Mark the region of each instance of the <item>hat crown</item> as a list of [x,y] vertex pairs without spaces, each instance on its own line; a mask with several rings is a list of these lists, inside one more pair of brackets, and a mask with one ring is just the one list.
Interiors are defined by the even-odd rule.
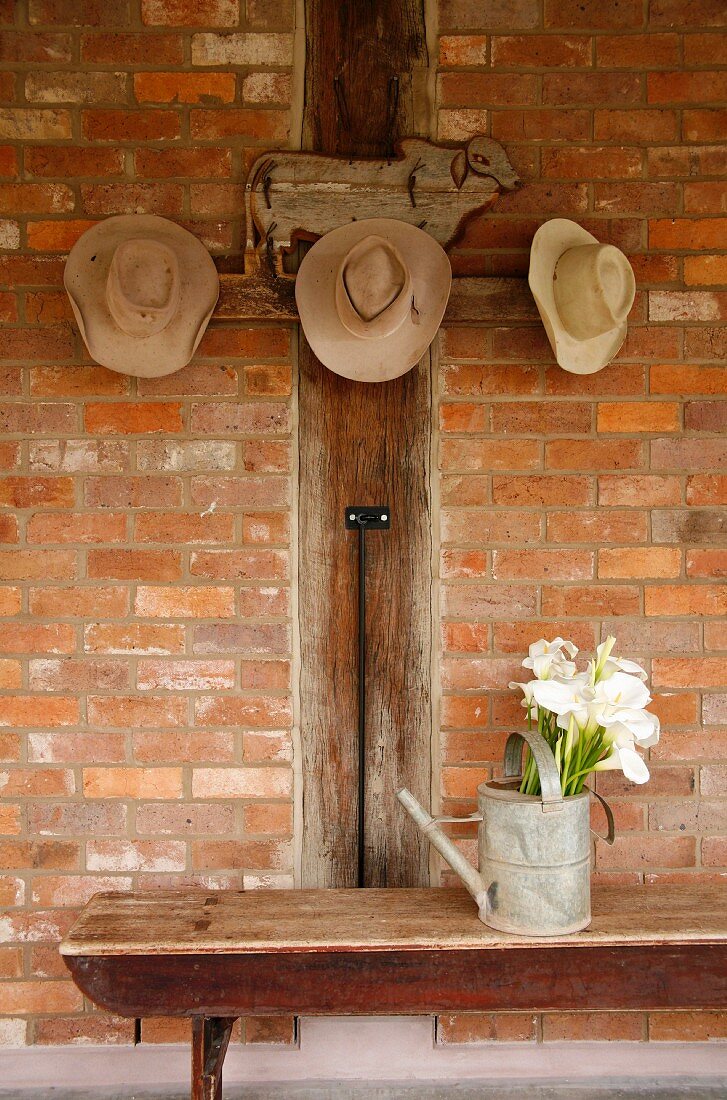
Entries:
[[111,314],[117,324],[127,335],[142,338],[157,334],[167,327],[178,307],[181,293],[178,259],[174,251],[162,242],[143,238],[131,238],[116,246],[109,268],[106,290],[107,303]]
[[379,235],[370,235],[357,242],[344,257],[339,270],[336,285],[336,306],[340,320],[351,334],[367,339],[378,338],[389,335],[398,329],[411,312],[411,278],[408,266],[396,247],[389,241]]
[[635,280],[631,266],[622,252],[613,245],[595,243],[578,245],[565,250],[557,260],[553,274],[553,293],[560,320],[570,335],[577,340],[585,340],[600,336],[623,324],[633,303],[635,292]]

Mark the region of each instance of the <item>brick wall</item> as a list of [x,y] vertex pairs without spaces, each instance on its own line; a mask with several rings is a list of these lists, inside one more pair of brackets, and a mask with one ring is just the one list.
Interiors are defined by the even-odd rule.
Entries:
[[[5,0],[0,10],[0,309],[2,332],[0,475],[0,833],[0,1042],[131,1041],[130,1025],[84,1008],[58,960],[55,944],[81,902],[99,887],[287,884],[292,874],[291,516],[294,382],[290,331],[212,324],[192,366],[163,380],[137,383],[91,364],[74,329],[61,282],[65,252],[87,226],[107,214],[139,211],[166,214],[198,234],[226,270],[240,268],[242,182],[257,150],[286,141],[290,117],[293,11],[291,0]],[[439,384],[442,571],[442,795],[448,808],[470,809],[475,784],[498,762],[506,732],[521,714],[504,688],[533,638],[561,631],[586,648],[608,629],[650,668],[665,729],[648,787],[635,789],[608,776],[620,837],[614,849],[597,848],[597,874],[610,881],[676,881],[725,873],[727,717],[724,554],[719,548],[720,504],[724,502],[724,337],[718,326],[725,305],[719,104],[727,97],[719,64],[721,3],[652,0],[648,25],[641,0],[614,4],[545,0],[442,0],[437,127],[443,141],[485,129],[504,143],[527,185],[470,228],[454,259],[459,273],[522,274],[534,230],[548,215],[569,215],[630,254],[640,284],[628,339],[616,365],[580,380],[555,368],[541,327],[450,330],[443,335]],[[726,1019],[715,1012],[474,1017],[441,1020],[440,1039],[699,1036],[727,1035]],[[248,1038],[285,1038],[289,1024],[247,1023]],[[177,1022],[149,1021],[145,1040],[179,1038]]]
[[[532,234],[547,216],[568,216],[629,254],[639,288],[626,342],[614,365],[590,377],[573,376],[556,367],[542,326],[449,330],[443,334],[439,386],[441,534],[441,788],[445,813],[471,812],[476,786],[501,759],[505,733],[523,721],[518,699],[505,686],[523,677],[520,663],[530,641],[562,633],[587,650],[608,633],[617,635],[620,650],[645,661],[665,732],[651,753],[649,785],[635,788],[615,772],[598,778],[615,811],[618,837],[614,846],[595,845],[596,880],[615,883],[717,881],[727,875],[727,657],[724,515],[727,493],[725,333],[727,266],[724,180],[727,84],[724,5],[710,0],[622,0],[618,4],[577,0],[440,0],[439,137],[457,140],[484,128],[505,145],[526,184],[468,230],[454,261],[460,273],[525,274]],[[727,1013],[590,1013],[579,1015],[456,1017],[440,1021],[440,1040],[603,1038],[635,1039],[727,1036]]]

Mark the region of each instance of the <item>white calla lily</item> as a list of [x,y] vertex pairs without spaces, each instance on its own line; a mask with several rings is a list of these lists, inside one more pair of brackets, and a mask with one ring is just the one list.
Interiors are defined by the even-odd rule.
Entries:
[[541,680],[546,680],[555,675],[570,676],[576,674],[576,666],[572,661],[568,661],[563,655],[564,650],[572,658],[577,654],[578,650],[572,642],[557,637],[551,642],[541,639],[529,646],[529,657],[523,661],[523,667],[532,669],[536,677]]
[[640,785],[648,781],[650,774],[644,760],[633,748],[633,742],[630,748],[628,745],[620,746],[614,743],[609,755],[595,764],[593,770],[597,771],[616,770],[620,769],[629,780]]

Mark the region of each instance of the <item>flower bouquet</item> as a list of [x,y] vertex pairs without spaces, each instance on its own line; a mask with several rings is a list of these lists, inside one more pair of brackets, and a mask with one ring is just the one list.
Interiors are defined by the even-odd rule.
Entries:
[[[522,666],[533,671],[535,678],[525,683],[511,682],[509,687],[522,689],[529,729],[536,728],[552,750],[560,776],[563,797],[580,793],[591,772],[619,769],[634,783],[645,783],[649,777],[648,768],[636,749],[650,747],[659,741],[659,719],[645,709],[651,701],[644,670],[635,662],[612,656],[616,639],[610,635],[598,648],[584,670],[578,671],[574,659],[579,651],[574,644],[559,637],[550,642],[542,639],[531,645]],[[539,773],[534,759],[528,749],[519,791],[524,794],[537,795],[541,793]]]

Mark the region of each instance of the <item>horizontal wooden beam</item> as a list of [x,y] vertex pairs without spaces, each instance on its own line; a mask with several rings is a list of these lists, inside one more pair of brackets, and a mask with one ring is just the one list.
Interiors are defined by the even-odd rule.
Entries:
[[[526,280],[521,278],[487,278],[463,277],[453,279],[452,289],[443,325],[471,325],[487,323],[505,323],[538,319],[538,313]],[[295,299],[294,278],[281,278],[259,273],[254,275],[220,275],[220,297],[214,315],[216,320],[237,321],[256,321],[272,323],[298,322],[298,314]]]

